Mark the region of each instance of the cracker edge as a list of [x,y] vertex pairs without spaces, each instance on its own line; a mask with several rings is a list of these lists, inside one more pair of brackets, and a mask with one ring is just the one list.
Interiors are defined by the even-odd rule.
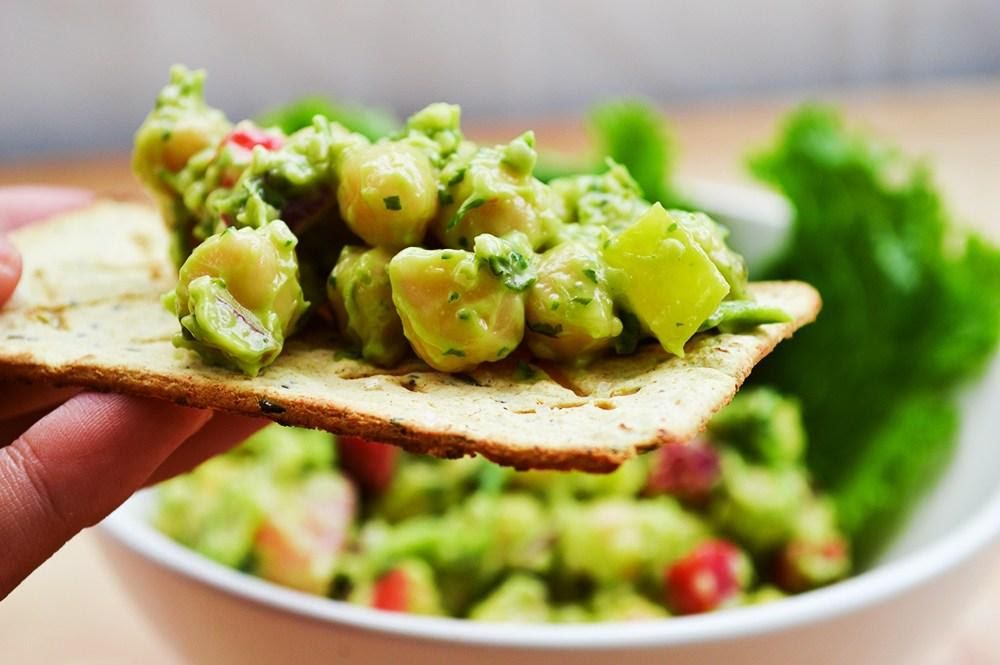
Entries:
[[706,412],[692,431],[681,433],[659,430],[653,438],[637,441],[631,445],[613,448],[582,447],[553,449],[542,446],[508,446],[498,441],[473,438],[462,434],[412,427],[400,422],[356,413],[348,409],[319,401],[282,395],[273,401],[271,393],[253,393],[237,390],[226,384],[193,387],[158,374],[135,369],[125,372],[93,367],[80,363],[55,368],[33,362],[29,354],[18,354],[0,362],[0,378],[57,386],[79,386],[103,392],[115,392],[167,400],[182,406],[205,408],[247,416],[264,417],[284,425],[301,426],[384,441],[414,453],[450,458],[479,454],[497,463],[519,469],[579,470],[591,472],[610,472],[632,457],[662,445],[687,441],[705,429],[712,416],[731,401],[755,366],[782,341],[789,338],[801,327],[815,320],[821,306],[819,294],[809,285],[799,282],[757,282],[755,288],[772,288],[782,284],[796,284],[810,291],[810,307],[791,322],[761,326],[770,329],[766,341],[758,346],[751,362],[739,376],[726,375],[735,381],[733,389]]

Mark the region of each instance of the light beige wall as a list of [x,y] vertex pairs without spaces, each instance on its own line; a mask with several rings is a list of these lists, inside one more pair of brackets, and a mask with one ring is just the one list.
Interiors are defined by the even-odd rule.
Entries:
[[763,0],[696,2],[641,0],[460,1],[390,2],[386,0],[298,1],[160,0],[70,2],[4,0],[0,6],[0,159],[27,153],[125,145],[174,61],[209,68],[209,99],[236,117],[253,113],[263,105],[318,90],[341,98],[383,103],[404,112],[431,100],[448,99],[462,103],[469,115],[505,117],[577,111],[601,97],[637,93],[663,101],[820,86],[863,84],[1000,71],[1000,0]]

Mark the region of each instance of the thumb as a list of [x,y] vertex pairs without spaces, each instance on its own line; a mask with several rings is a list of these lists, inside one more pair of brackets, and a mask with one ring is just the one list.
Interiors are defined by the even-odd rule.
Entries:
[[0,235],[0,308],[7,302],[13,293],[21,274],[22,262],[19,253],[7,239]]
[[211,412],[182,407],[154,400],[84,393],[74,397],[39,421],[0,452],[0,599],[77,532],[99,521],[144,483],[165,458],[210,419]]

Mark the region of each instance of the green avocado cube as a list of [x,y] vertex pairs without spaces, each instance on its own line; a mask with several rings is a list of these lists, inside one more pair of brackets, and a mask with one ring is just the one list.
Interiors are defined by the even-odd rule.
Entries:
[[624,231],[610,240],[604,250],[604,257],[612,272],[613,284],[643,325],[650,330],[668,352],[683,357],[685,344],[728,295],[730,288],[725,278],[705,252],[685,228],[671,217],[661,205],[655,204]]

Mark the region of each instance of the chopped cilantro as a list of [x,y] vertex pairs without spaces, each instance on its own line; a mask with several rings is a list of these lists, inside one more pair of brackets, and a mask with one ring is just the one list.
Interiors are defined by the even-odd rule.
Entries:
[[402,210],[402,206],[400,198],[398,195],[394,195],[383,198],[384,205],[387,210],[396,211]]
[[482,198],[469,198],[464,202],[455,213],[452,218],[448,223],[445,230],[450,230],[456,226],[470,211],[480,207],[486,203],[486,199]]
[[450,348],[444,351],[443,355],[448,356],[465,357],[465,352],[459,349]]
[[594,283],[598,283],[597,273],[595,269],[591,268],[586,268],[582,270],[583,275],[587,277],[590,281]]
[[527,323],[528,329],[536,333],[553,338],[557,337],[562,333],[563,329],[562,324],[551,324],[543,322]]
[[[482,234],[475,239],[475,255],[487,264],[491,272],[513,291],[521,292],[527,289],[536,281],[536,277],[533,265],[528,256],[520,250],[517,243],[486,234]],[[523,252],[530,252],[530,247],[525,247]]]

